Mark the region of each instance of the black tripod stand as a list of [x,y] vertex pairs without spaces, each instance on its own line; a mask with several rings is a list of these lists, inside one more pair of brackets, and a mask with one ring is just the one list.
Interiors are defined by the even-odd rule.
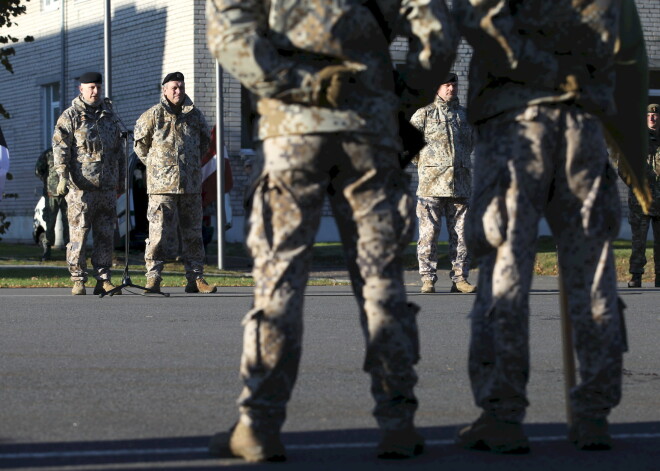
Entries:
[[169,298],[169,293],[154,290],[132,283],[129,273],[129,257],[130,235],[130,198],[131,194],[130,177],[129,140],[131,132],[127,129],[120,134],[125,141],[125,156],[126,160],[125,173],[125,192],[126,196],[125,203],[125,266],[122,278],[122,284],[107,292],[103,292],[98,296],[101,298],[107,295],[111,296],[125,288],[130,287],[140,289],[147,293],[159,294]]

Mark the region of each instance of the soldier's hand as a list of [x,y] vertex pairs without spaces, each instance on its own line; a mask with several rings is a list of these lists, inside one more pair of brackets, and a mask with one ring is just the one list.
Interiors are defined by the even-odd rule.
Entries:
[[314,104],[324,107],[337,108],[348,101],[351,90],[355,91],[358,87],[357,78],[358,71],[353,68],[343,65],[332,65],[324,68],[318,72],[316,81],[313,87],[313,98]]
[[56,195],[59,196],[64,196],[67,192],[67,186],[68,182],[65,178],[61,178],[57,186],[56,191]]

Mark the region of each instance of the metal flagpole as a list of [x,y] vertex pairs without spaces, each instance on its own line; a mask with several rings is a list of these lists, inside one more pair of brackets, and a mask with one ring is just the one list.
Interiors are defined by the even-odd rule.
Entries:
[[104,29],[104,71],[105,97],[112,99],[112,77],[111,54],[111,0],[105,0]]
[[218,61],[216,61],[216,147],[216,152],[217,206],[217,232],[218,246],[217,250],[218,254],[218,269],[224,270],[224,241],[225,237],[224,230],[225,226],[224,195],[224,171],[225,167],[224,156],[224,144],[223,93],[222,89],[223,85],[223,71]]

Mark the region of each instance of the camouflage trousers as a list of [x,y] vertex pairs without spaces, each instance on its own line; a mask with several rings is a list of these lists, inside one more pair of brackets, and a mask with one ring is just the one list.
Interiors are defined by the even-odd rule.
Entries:
[[419,273],[422,279],[429,279],[433,282],[437,281],[437,241],[441,231],[441,217],[445,217],[448,234],[449,256],[452,268],[449,274],[454,283],[468,279],[470,260],[464,237],[464,225],[468,206],[466,198],[432,197],[420,197],[417,203],[416,212],[419,222],[419,237],[417,245],[417,255],[419,267]]
[[89,232],[93,230],[93,247],[91,261],[94,271],[94,277],[98,280],[109,280],[111,276],[112,257],[113,253],[115,228],[117,223],[116,202],[116,195],[114,191],[89,191],[70,188],[66,198],[68,209],[69,241],[67,245],[67,260],[72,281],[81,281],[86,282],[88,275],[86,263],[86,245]]
[[55,244],[55,229],[58,213],[62,212],[62,218],[63,240],[68,242],[69,238],[69,229],[67,213],[68,208],[65,196],[46,196],[45,201],[44,220],[46,224],[46,231],[45,231],[47,243],[50,247]]
[[356,136],[347,133],[267,138],[262,145],[264,168],[255,186],[247,229],[247,244],[254,261],[254,307],[244,318],[244,345],[240,371],[245,386],[238,400],[242,423],[258,429],[279,430],[285,419],[286,407],[296,379],[301,353],[303,300],[311,262],[312,247],[320,221],[325,195],[329,198],[345,251],[366,345],[364,368],[371,376],[371,391],[376,403],[373,413],[381,429],[396,430],[412,425],[417,400],[412,390],[417,380],[413,365],[419,360],[418,335],[416,321],[417,306],[407,303],[403,280],[401,253],[412,237],[412,200],[406,178],[399,168],[396,154],[390,150],[375,147]]
[[194,280],[203,276],[203,264],[205,256],[202,234],[202,227],[203,211],[201,194],[151,194],[149,198],[147,213],[147,217],[149,224],[149,235],[146,241],[145,256],[146,278],[152,277],[160,279],[165,262],[175,259],[178,247],[178,236],[181,238],[182,255],[187,280]]
[[529,376],[529,295],[535,258],[538,222],[545,216],[555,237],[579,366],[580,381],[569,394],[575,417],[602,418],[619,403],[621,395],[622,355],[627,348],[622,304],[617,295],[616,275],[611,241],[619,231],[620,207],[616,186],[616,175],[609,165],[601,123],[593,116],[566,105],[529,107],[521,112],[502,115],[479,126],[475,168],[475,187],[466,224],[468,246],[479,259],[479,288],[471,316],[469,374],[476,404],[499,419],[518,422],[523,419],[528,402],[526,388]]
[[652,228],[654,241],[653,245],[654,263],[654,271],[657,276],[660,276],[660,216],[653,216],[645,215],[636,200],[632,202],[629,195],[629,211],[628,220],[631,227],[632,239],[632,246],[631,255],[629,261],[629,272],[632,274],[643,274],[645,266],[647,262],[646,253],[646,249],[649,226]]

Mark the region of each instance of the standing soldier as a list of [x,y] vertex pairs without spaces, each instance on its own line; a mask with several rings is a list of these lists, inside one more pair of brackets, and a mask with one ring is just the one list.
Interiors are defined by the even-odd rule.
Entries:
[[73,100],[72,106],[63,112],[56,124],[53,137],[54,166],[59,178],[56,195],[63,196],[69,188],[67,198],[70,241],[67,247],[67,260],[73,283],[72,295],[86,295],[85,284],[88,276],[86,265],[86,242],[89,231],[93,229],[93,250],[91,259],[97,284],[94,290],[95,296],[115,288],[111,281],[111,272],[114,232],[117,221],[116,206],[116,194],[124,192],[124,171],[125,161],[119,124],[108,98],[101,99],[101,74],[89,71],[80,77],[80,95]]
[[438,89],[434,102],[418,110],[411,119],[411,123],[423,133],[427,144],[411,162],[418,167],[419,182],[417,190],[418,201],[416,211],[419,222],[419,238],[417,246],[417,254],[422,285],[421,293],[434,293],[437,279],[437,240],[441,230],[441,219],[445,217],[449,240],[449,256],[452,266],[450,277],[452,281],[451,292],[473,293],[476,288],[467,281],[469,272],[470,258],[465,244],[464,226],[471,189],[471,154],[474,146],[473,129],[468,122],[465,108],[460,106],[458,96],[458,79],[456,74],[450,73]]
[[69,238],[69,229],[67,215],[67,205],[65,196],[57,196],[57,189],[59,178],[54,168],[54,159],[52,147],[41,153],[37,160],[35,167],[35,174],[43,183],[43,190],[42,195],[45,200],[44,219],[46,226],[45,237],[42,242],[43,248],[42,261],[50,260],[51,256],[51,248],[55,241],[55,229],[58,213],[63,214],[61,219],[63,240],[68,242]]
[[649,182],[653,198],[653,202],[650,209],[649,214],[644,214],[640,205],[630,188],[628,198],[629,213],[628,218],[632,234],[632,249],[629,261],[629,272],[633,275],[628,283],[629,288],[641,287],[644,268],[647,262],[646,255],[646,244],[649,226],[652,227],[654,242],[655,287],[660,287],[660,113],[660,104],[650,104],[647,109],[648,142],[649,144],[646,165],[647,178]]
[[159,103],[142,114],[136,124],[134,132],[136,154],[145,165],[147,177],[149,236],[146,242],[145,257],[147,282],[145,287],[153,291],[160,292],[161,276],[165,261],[174,259],[177,251],[177,229],[180,234],[187,282],[185,293],[215,293],[217,288],[208,284],[203,277],[203,266],[205,255],[202,234],[202,193],[201,160],[209,145],[210,135],[203,115],[186,94],[183,73],[175,72],[166,75],[162,83],[162,95]]
[[[413,425],[417,401],[413,391],[417,378],[414,367],[419,358],[416,318],[418,307],[407,302],[403,283],[401,253],[411,239],[413,201],[399,164],[398,111],[430,102],[439,77],[446,75],[454,55],[456,43],[446,4],[441,0],[382,0],[367,2],[349,2],[341,0],[312,0],[304,2],[272,2],[265,0],[210,0],[207,5],[208,41],[212,53],[232,75],[257,96],[259,152],[264,165],[254,185],[246,242],[254,261],[254,306],[246,315],[241,374],[245,385],[239,400],[239,418],[229,438],[220,433],[211,441],[211,453],[221,453],[227,443],[232,454],[250,461],[284,460],[285,452],[279,434],[298,369],[301,352],[302,307],[315,235],[320,221],[324,197],[328,194],[345,250],[366,342],[365,371],[371,374],[375,417],[384,435],[377,449],[381,458],[405,458],[420,454],[425,444]],[[409,38],[410,48],[406,63],[395,79],[388,47],[397,33]]]
[[[466,228],[468,246],[479,259],[479,288],[471,314],[469,373],[475,402],[484,412],[474,423],[460,431],[457,440],[462,446],[502,453],[525,453],[530,447],[521,425],[528,403],[526,387],[529,376],[529,294],[534,264],[539,220],[545,216],[554,235],[579,364],[580,382],[569,394],[573,417],[568,437],[580,449],[610,449],[607,416],[621,399],[622,355],[627,350],[622,304],[618,299],[612,241],[619,231],[620,211],[614,171],[609,164],[603,126],[616,112],[614,97],[617,70],[628,58],[615,59],[616,50],[639,57],[638,67],[644,69],[644,43],[633,1],[589,0],[583,2],[530,0],[524,2],[455,0],[453,8],[461,30],[474,49],[469,78],[468,117],[477,127],[474,186]],[[643,88],[642,83],[626,83],[625,90]]]

